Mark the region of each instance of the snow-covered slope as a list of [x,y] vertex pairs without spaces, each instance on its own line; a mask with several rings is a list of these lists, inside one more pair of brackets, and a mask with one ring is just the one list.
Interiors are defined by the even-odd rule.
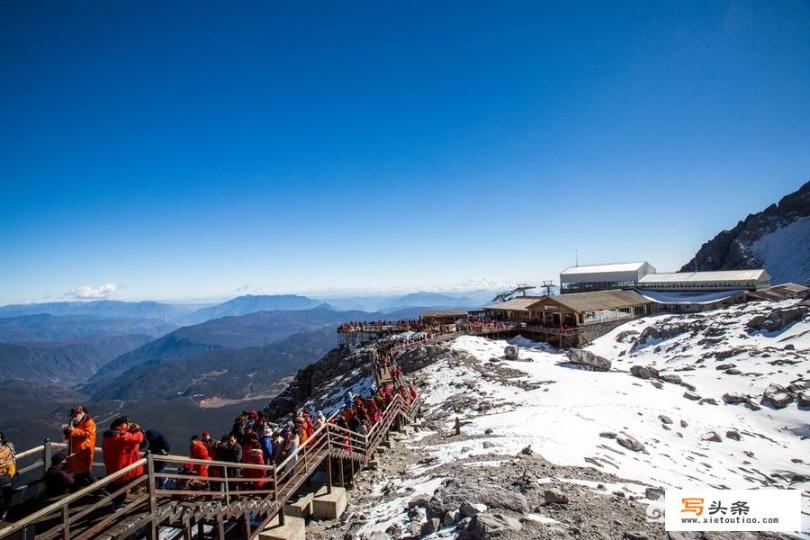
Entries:
[[[658,504],[646,499],[648,488],[703,486],[734,488],[791,488],[804,490],[803,536],[810,537],[810,498],[810,411],[794,402],[779,410],[759,403],[769,385],[776,384],[800,392],[810,374],[810,316],[778,331],[762,332],[745,326],[753,318],[776,309],[795,307],[797,300],[777,304],[761,303],[701,314],[651,317],[630,322],[597,340],[588,350],[613,361],[609,372],[586,371],[568,363],[566,355],[520,338],[511,342],[522,345],[520,361],[503,361],[505,342],[467,336],[455,339],[450,346],[459,354],[468,353],[477,361],[463,362],[454,357],[434,363],[416,375],[421,377],[434,431],[421,434],[408,444],[421,459],[410,466],[401,480],[392,480],[384,490],[398,495],[386,504],[374,504],[360,535],[392,526],[405,528],[413,518],[402,509],[416,495],[433,496],[437,481],[449,482],[461,464],[469,471],[513,467],[526,447],[558,467],[585,468],[615,477],[614,483],[590,481],[585,476],[545,474],[541,468],[534,477],[534,485],[564,482],[608,497],[616,486],[644,504]],[[659,370],[659,378],[642,379],[630,373],[632,366],[649,366]],[[524,517],[523,535],[545,519],[564,520],[536,514]],[[750,395],[750,405],[724,403],[725,393],[740,399]],[[451,437],[456,416],[462,421],[463,437]],[[452,534],[452,527],[440,534]]]
[[776,284],[790,282],[804,284],[806,280],[810,280],[810,216],[795,221],[766,234],[751,245],[751,250],[755,257],[762,262],[772,277],[772,283]]

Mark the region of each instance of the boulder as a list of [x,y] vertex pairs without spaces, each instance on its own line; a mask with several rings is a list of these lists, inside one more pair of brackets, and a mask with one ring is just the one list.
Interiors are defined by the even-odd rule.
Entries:
[[465,501],[460,505],[459,510],[461,516],[466,517],[472,517],[476,515],[481,512],[485,511],[488,508],[484,505],[480,504],[473,504],[467,501]]
[[808,312],[808,306],[799,305],[785,308],[779,308],[775,309],[766,315],[759,315],[752,318],[746,325],[747,329],[752,332],[757,331],[762,331],[771,332],[781,330],[789,325],[802,319]]
[[713,398],[701,398],[699,402],[700,404],[717,405],[718,405],[718,402]]
[[420,534],[422,536],[427,536],[440,529],[441,525],[441,519],[433,517],[429,519],[421,525]]
[[726,393],[722,396],[723,401],[727,404],[738,404],[745,403],[748,398],[746,395],[739,392],[732,392]]
[[701,396],[696,393],[693,391],[686,391],[683,395],[684,398],[694,401],[697,401],[701,399]]
[[702,440],[712,442],[722,442],[722,439],[718,433],[714,431],[711,431],[706,433],[702,436]]
[[645,497],[650,500],[657,500],[663,498],[665,493],[663,488],[647,487],[645,490]]
[[646,450],[643,444],[633,437],[624,434],[616,435],[616,440],[618,444],[627,449],[636,452],[640,452]]
[[568,504],[569,500],[569,497],[558,489],[552,489],[554,488],[545,490],[543,497],[547,504]]
[[798,406],[803,409],[810,408],[810,392],[805,392],[798,394]]
[[725,363],[723,364],[717,365],[716,368],[718,370],[725,370],[729,369],[736,368],[736,364],[730,363]]
[[522,530],[522,525],[517,519],[501,514],[496,514],[480,513],[472,518],[467,530],[469,538],[476,540],[487,540],[493,538],[498,538],[507,534],[519,532]]
[[658,418],[663,424],[671,424],[673,423],[672,419],[667,416],[663,415],[659,415]]
[[736,430],[731,429],[733,430],[728,430],[726,433],[726,437],[733,440],[740,441],[741,437],[740,433]]
[[783,387],[772,383],[764,392],[760,402],[762,404],[777,409],[781,409],[786,407],[794,401],[794,397]]
[[596,371],[609,371],[611,368],[611,361],[605,358],[583,349],[578,349],[572,348],[567,351],[568,360],[572,363],[584,366]]
[[659,380],[673,384],[681,384],[682,380],[681,377],[675,374],[664,374],[659,376]]
[[630,373],[634,376],[643,379],[658,378],[659,372],[655,367],[649,366],[634,365],[630,369]]

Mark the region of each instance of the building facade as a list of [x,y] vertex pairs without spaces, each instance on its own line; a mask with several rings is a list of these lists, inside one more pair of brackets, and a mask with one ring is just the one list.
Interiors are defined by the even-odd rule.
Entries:
[[604,290],[627,289],[635,288],[643,277],[656,271],[654,267],[647,262],[618,263],[598,265],[590,265],[570,267],[560,273],[560,293],[565,294]]

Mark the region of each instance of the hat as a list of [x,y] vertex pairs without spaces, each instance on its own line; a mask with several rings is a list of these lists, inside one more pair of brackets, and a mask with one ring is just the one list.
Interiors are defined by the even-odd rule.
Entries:
[[203,432],[202,433],[202,437],[205,438],[209,437],[211,436],[209,432],[205,431]]

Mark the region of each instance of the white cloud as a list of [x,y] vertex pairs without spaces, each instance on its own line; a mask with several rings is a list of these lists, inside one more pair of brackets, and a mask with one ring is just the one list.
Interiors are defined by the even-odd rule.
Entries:
[[119,289],[118,285],[111,283],[107,283],[96,287],[90,286],[83,286],[65,293],[64,296],[66,297],[78,299],[104,299],[109,297]]

